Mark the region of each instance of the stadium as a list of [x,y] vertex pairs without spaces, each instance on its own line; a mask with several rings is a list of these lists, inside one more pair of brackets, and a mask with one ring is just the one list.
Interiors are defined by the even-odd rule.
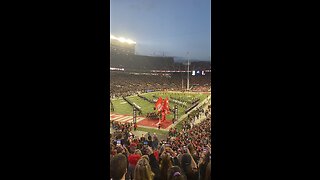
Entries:
[[[131,44],[135,45],[136,42],[122,38],[117,38],[111,34],[110,38],[111,42],[110,51],[111,56],[110,59],[110,90],[110,114],[111,120],[118,119],[119,122],[133,122],[133,109],[135,108],[138,112],[139,117],[138,124],[142,119],[144,123],[140,123],[142,127],[148,128],[152,128],[152,122],[148,115],[155,113],[154,107],[158,97],[164,98],[168,97],[170,104],[169,109],[173,111],[176,106],[178,113],[171,113],[167,116],[170,121],[175,120],[187,113],[192,112],[197,105],[210,98],[211,78],[210,72],[211,72],[209,64],[205,64],[200,62],[190,63],[188,68],[192,67],[188,74],[187,66],[182,63],[175,63],[173,57],[157,57],[136,55]],[[167,125],[172,125],[168,120],[162,129],[167,130]],[[120,115],[127,116],[122,119],[118,117]],[[118,48],[122,43],[123,47]],[[146,117],[144,120],[142,117]]]
[[[194,153],[195,159],[204,156],[207,161],[210,156],[206,152],[211,150],[211,63],[206,61],[202,62],[193,61],[181,62],[175,62],[174,57],[137,55],[135,51],[136,42],[132,40],[111,35],[110,40],[110,138],[111,153],[110,156],[113,157],[120,152],[127,151],[130,171],[126,174],[126,179],[134,179],[134,167],[136,167],[136,162],[129,157],[138,156],[135,151],[140,150],[140,155],[147,154],[146,144],[153,149],[148,151],[157,152],[156,158],[161,160],[164,145],[170,147],[169,157],[181,156],[188,151]],[[112,167],[110,172],[113,173]]]

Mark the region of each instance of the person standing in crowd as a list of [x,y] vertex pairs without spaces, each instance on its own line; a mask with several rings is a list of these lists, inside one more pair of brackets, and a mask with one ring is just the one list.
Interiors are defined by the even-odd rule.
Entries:
[[143,135],[142,133],[140,140],[142,143],[145,141],[144,133]]
[[110,167],[110,175],[112,179],[113,180],[125,180],[125,176],[127,172],[127,160],[126,156],[120,153],[120,154],[115,155],[111,160]]
[[148,144],[151,148],[153,146],[151,134],[150,136],[150,133],[148,133],[148,138],[147,136],[148,142]]
[[135,153],[130,154],[128,157],[129,167],[128,169],[129,179],[133,179],[134,175],[134,170],[139,159],[141,158],[142,154],[140,150],[138,149],[137,149],[133,152]]
[[137,163],[137,164],[135,168],[134,175],[134,180],[153,180],[154,176],[154,174],[151,169],[150,165],[147,159],[145,158],[141,158]]
[[155,133],[154,133],[153,137],[152,146],[155,150],[156,149],[158,148],[159,141]]
[[201,151],[203,152],[201,153],[198,167],[199,167],[200,180],[204,180],[205,179],[207,167],[210,161],[210,156],[207,150],[203,150],[205,151]]
[[149,159],[149,163],[151,167],[152,172],[154,173],[154,178],[152,179],[156,180],[160,180],[161,179],[160,176],[161,176],[160,171],[159,164],[154,154],[154,152],[150,146],[147,146],[146,153],[148,155]]
[[206,172],[204,180],[211,180],[211,161],[210,161],[207,166],[206,168]]
[[179,166],[174,166],[168,169],[167,177],[167,180],[186,180],[186,178],[181,169]]
[[138,130],[137,129],[137,123],[134,123],[134,131]]
[[[161,161],[160,170],[160,174],[163,175],[167,175],[168,173],[168,169],[172,167],[172,165],[171,158],[169,154],[165,153],[161,158],[162,159]],[[167,180],[167,176],[162,176],[161,180],[162,179],[163,180]]]
[[191,155],[189,154],[191,153],[186,153],[182,155],[181,160],[181,167],[183,171],[187,178],[187,180],[191,180],[198,179],[198,171],[197,166],[194,161]]

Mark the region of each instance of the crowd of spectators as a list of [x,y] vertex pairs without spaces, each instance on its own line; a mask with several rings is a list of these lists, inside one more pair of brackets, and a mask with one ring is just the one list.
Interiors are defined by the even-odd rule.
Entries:
[[[127,126],[122,126],[110,135],[110,174],[112,180],[116,180],[120,179],[127,180],[161,180],[159,179],[170,180],[176,179],[183,180],[202,180],[211,179],[211,122],[210,109],[206,110],[202,107],[198,109],[184,121],[183,126],[179,131],[177,128],[170,128],[168,136],[160,140],[156,134],[148,133],[139,137],[134,135]],[[203,115],[207,116],[198,125],[191,122]]]
[[[181,73],[173,73],[169,76],[161,75],[135,75],[131,73],[123,72],[110,72],[110,98],[116,98],[124,96],[136,95],[140,93],[151,91],[165,90],[180,91],[182,90],[182,80]],[[196,83],[198,87],[208,87],[204,90],[207,90],[211,85],[211,78],[210,74],[205,76],[198,76],[196,77],[190,76],[190,84]],[[184,86],[186,86],[186,76],[184,79]]]
[[212,86],[206,85],[208,86],[194,86],[192,89],[192,91],[203,92],[208,92],[211,87]]
[[124,122],[124,123],[116,121],[110,121],[110,122],[112,129],[113,129],[120,132],[124,133],[129,132],[132,130],[133,123],[131,122]]
[[[128,54],[123,54],[113,51],[111,51],[110,62],[110,66],[116,68],[123,68],[133,70],[177,70],[175,71],[183,70],[187,70],[187,64],[182,62],[179,62],[175,61],[173,57],[169,57],[149,56],[138,55]],[[191,61],[189,66],[193,69],[211,69],[211,62],[209,61]]]

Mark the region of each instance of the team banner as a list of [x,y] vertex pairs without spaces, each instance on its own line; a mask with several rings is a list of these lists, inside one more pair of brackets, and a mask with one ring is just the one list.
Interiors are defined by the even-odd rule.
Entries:
[[165,114],[170,114],[169,102],[168,97],[164,100],[163,110],[164,109]]
[[156,110],[159,112],[162,110],[162,103],[163,101],[161,97],[159,97],[155,105]]

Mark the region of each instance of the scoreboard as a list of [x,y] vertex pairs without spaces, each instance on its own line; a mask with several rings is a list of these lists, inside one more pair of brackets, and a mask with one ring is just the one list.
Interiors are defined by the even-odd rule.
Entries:
[[204,76],[205,75],[205,71],[203,70],[193,70],[192,72],[192,76]]

